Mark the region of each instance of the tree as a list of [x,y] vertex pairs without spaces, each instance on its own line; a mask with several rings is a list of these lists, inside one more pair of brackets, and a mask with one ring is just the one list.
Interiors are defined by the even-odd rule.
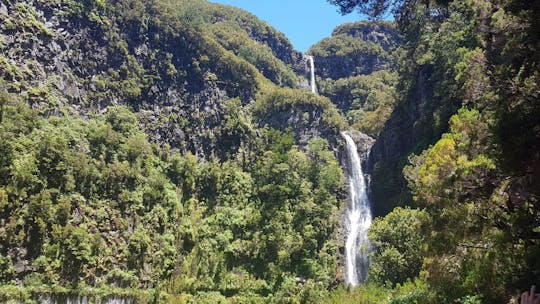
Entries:
[[419,275],[422,265],[424,253],[422,251],[424,236],[421,231],[420,226],[422,222],[427,219],[427,213],[421,210],[397,207],[384,218],[376,218],[369,230],[369,237],[375,248],[371,255],[371,265],[368,276],[368,280],[382,285],[390,284],[392,286],[406,282],[409,279],[414,279]]
[[342,14],[347,14],[351,13],[355,10],[357,10],[361,13],[375,19],[383,17],[389,13],[393,13],[398,16],[403,17],[407,16],[409,13],[413,12],[414,7],[419,4],[429,7],[432,5],[446,5],[453,0],[327,0],[332,4],[338,6]]
[[379,17],[385,14],[390,8],[394,3],[400,1],[393,0],[387,1],[389,0],[328,0],[331,4],[339,6],[340,12],[343,14],[348,14],[353,12],[354,10],[358,10],[360,13],[365,14],[371,17]]

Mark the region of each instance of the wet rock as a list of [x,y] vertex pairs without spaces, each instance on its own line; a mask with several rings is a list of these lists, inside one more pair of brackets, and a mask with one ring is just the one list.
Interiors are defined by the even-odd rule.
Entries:
[[375,142],[375,139],[361,132],[354,130],[349,130],[351,131],[347,131],[347,132],[351,137],[356,144],[360,156],[363,160],[367,159],[370,151]]

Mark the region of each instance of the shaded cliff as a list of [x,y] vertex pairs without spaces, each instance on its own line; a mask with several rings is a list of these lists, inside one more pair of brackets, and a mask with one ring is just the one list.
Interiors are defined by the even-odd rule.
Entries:
[[[402,173],[403,168],[409,164],[409,155],[419,153],[434,143],[447,128],[447,121],[453,113],[450,107],[446,113],[440,113],[440,117],[434,115],[441,110],[442,104],[433,101],[434,93],[433,68],[429,66],[424,66],[417,71],[411,87],[406,96],[396,105],[394,110],[384,125],[380,134],[372,148],[369,158],[367,171],[372,175],[371,190],[371,198],[373,203],[375,216],[381,216],[387,214],[396,206],[411,205],[412,198],[406,181]],[[435,120],[439,119],[442,123],[438,124]]]

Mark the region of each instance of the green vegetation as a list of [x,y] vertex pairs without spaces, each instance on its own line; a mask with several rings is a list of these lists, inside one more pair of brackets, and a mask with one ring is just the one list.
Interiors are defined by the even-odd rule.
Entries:
[[[21,0],[7,6],[10,11],[20,4],[26,14],[12,14],[0,24],[1,35],[11,35],[12,31],[29,32],[20,40],[12,40],[4,57],[0,57],[0,139],[0,295],[0,301],[31,302],[46,294],[55,297],[86,296],[95,301],[116,295],[131,298],[138,303],[207,303],[316,302],[325,297],[336,278],[339,257],[337,232],[344,182],[340,167],[325,137],[334,139],[343,126],[343,119],[328,99],[292,88],[299,82],[293,71],[300,58],[285,37],[251,15],[234,8],[200,1],[110,1],[38,1],[32,6]],[[285,115],[298,108],[313,121],[320,121],[319,136],[302,137],[301,147],[299,133],[266,123],[275,115]],[[67,22],[67,30],[45,21],[47,13]],[[25,51],[31,41],[43,46],[30,58]],[[54,48],[56,63],[46,68],[49,47]],[[36,22],[31,30],[15,22]],[[39,33],[40,26],[51,31],[52,37]],[[71,57],[84,58],[72,68]],[[63,47],[70,44],[69,57]],[[17,20],[26,15],[35,19]]]
[[[9,294],[20,291],[22,300],[30,294],[56,292],[46,286],[59,286],[67,293],[81,294],[88,286],[90,294],[98,294],[109,286],[117,288],[117,293],[130,295],[128,288],[160,288],[165,295],[184,295],[197,303],[208,297],[246,298],[296,298],[298,294],[309,299],[323,295],[335,276],[337,264],[336,231],[340,202],[337,197],[343,183],[342,170],[323,139],[312,140],[304,153],[294,146],[291,136],[269,129],[263,139],[257,139],[249,152],[254,158],[246,164],[240,157],[237,161],[199,163],[192,155],[163,154],[138,128],[136,116],[125,107],[109,107],[107,115],[96,115],[87,120],[70,117],[41,118],[32,110],[12,98],[3,107],[4,119],[0,128],[2,139],[1,171],[3,178],[0,186],[2,218],[8,219],[1,227],[2,280],[9,285],[22,278],[27,289],[13,289]],[[31,272],[22,272],[13,267],[19,261],[23,261]],[[307,280],[303,286],[294,282],[297,277]]]
[[368,276],[370,282],[380,285],[390,285],[387,287],[392,287],[396,285],[405,283],[408,279],[417,277],[421,269],[423,258],[422,245],[425,241],[425,237],[420,232],[420,225],[424,222],[429,221],[425,212],[412,209],[396,207],[393,211],[383,218],[376,218],[369,230],[369,237],[375,249],[372,253],[372,258]]
[[[320,96],[298,88],[302,82],[302,59],[283,35],[245,11],[200,0],[80,0],[9,0],[0,5],[8,10],[0,22],[0,275],[0,302],[34,303],[40,297],[87,296],[93,301],[119,295],[142,303],[508,303],[519,289],[529,288],[540,276],[540,141],[538,4],[514,0],[438,1],[332,0],[345,12],[357,9],[375,18],[392,9],[397,22],[357,22],[336,27],[332,36],[313,46],[309,52],[315,59]],[[379,139],[374,150],[372,193],[377,215],[368,234],[373,244],[368,281],[354,290],[342,286],[340,215],[345,199],[343,173],[337,159],[339,132],[350,127]]]
[[244,59],[255,66],[263,75],[278,85],[291,87],[295,86],[298,81],[296,76],[289,67],[288,67],[272,53],[272,49],[268,46],[255,41],[250,38],[247,33],[242,30],[239,25],[232,23],[228,24],[220,23],[212,26],[212,31],[222,46],[229,50],[231,50],[238,56]]
[[[515,290],[524,290],[538,282],[540,249],[538,230],[540,224],[538,154],[539,132],[537,96],[539,91],[537,14],[539,5],[510,0],[495,4],[489,1],[442,1],[404,2],[394,7],[395,1],[348,1],[329,1],[339,5],[344,13],[356,9],[375,17],[391,9],[396,14],[398,26],[404,37],[403,53],[399,62],[399,98],[392,115],[379,137],[384,145],[371,153],[379,153],[373,174],[373,194],[384,218],[375,220],[369,234],[375,245],[369,279],[372,284],[389,287],[389,297],[408,280],[423,283],[412,291],[417,294],[387,301],[391,303],[443,303],[457,301],[461,303],[507,303],[517,295]],[[375,296],[377,292],[365,288],[359,299]],[[336,297],[345,299],[356,294],[356,290],[350,293],[336,292]],[[390,212],[393,207],[400,204],[411,205],[418,209],[397,208]]]
[[319,90],[321,94],[328,97],[341,109],[345,112],[347,122],[354,128],[373,137],[377,137],[391,114],[395,103],[397,99],[396,87],[397,83],[397,73],[383,70],[374,72],[371,74],[339,79],[335,81],[329,79],[319,82]]
[[389,54],[378,44],[373,42],[361,40],[352,36],[344,35],[337,35],[322,40],[312,47],[308,52],[314,56],[318,68],[317,75],[323,79],[329,78],[336,79],[351,76],[369,74],[374,71],[381,68],[388,59]]
[[334,30],[331,37],[322,40],[310,48],[309,53],[314,56],[316,64],[316,71],[317,82],[320,94],[330,99],[342,112],[350,126],[374,138],[378,137],[384,125],[391,115],[397,100],[397,93],[398,75],[394,70],[396,63],[400,38],[393,22],[360,22],[342,24]]
[[376,304],[380,303],[397,304],[410,304],[408,303],[422,304],[435,303],[434,294],[429,290],[429,286],[424,282],[420,280],[416,280],[412,282],[408,281],[402,284],[397,284],[395,288],[391,289],[368,283],[369,284],[363,284],[351,290],[341,286],[335,290],[320,303],[339,304]]

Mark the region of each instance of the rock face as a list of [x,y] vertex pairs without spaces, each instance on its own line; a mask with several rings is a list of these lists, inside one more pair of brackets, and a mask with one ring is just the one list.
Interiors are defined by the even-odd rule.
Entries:
[[437,140],[447,128],[447,123],[436,123],[440,122],[447,122],[456,109],[457,105],[444,108],[437,101],[434,95],[435,84],[431,78],[434,71],[431,66],[427,65],[419,68],[413,77],[414,81],[406,96],[397,104],[394,111],[381,132],[370,153],[367,170],[372,175],[371,192],[370,197],[374,207],[374,216],[385,215],[396,206],[410,204],[411,200],[410,193],[402,173],[403,168],[408,164],[408,155],[419,153]]
[[335,148],[338,146],[339,133],[344,127],[343,120],[338,110],[331,102],[328,98],[306,91],[302,91],[289,89],[280,89],[269,94],[260,100],[255,106],[255,110],[254,115],[259,125],[266,126],[285,132],[293,132],[296,136],[296,142],[301,146],[306,146],[309,140],[316,137],[321,137],[327,139],[331,146]]
[[368,160],[370,152],[376,140],[369,136],[361,132],[354,130],[349,130],[348,133],[351,137],[357,146],[360,157],[364,164],[363,163],[364,167],[367,163],[365,162]]
[[362,40],[378,44],[387,52],[395,49],[401,42],[398,31],[393,23],[387,22],[356,22],[354,23],[346,23],[337,27],[337,28],[333,30],[332,36],[347,35]]
[[[225,49],[211,32],[189,23],[189,18],[170,16],[164,13],[156,17],[144,15],[152,4],[142,3],[139,11],[136,6],[112,12],[99,5],[100,1],[81,4],[58,1],[14,1],[0,0],[0,79],[4,79],[7,91],[25,97],[32,106],[46,115],[62,115],[69,114],[86,116],[94,112],[105,112],[110,105],[126,105],[137,113],[145,129],[154,142],[169,145],[184,152],[189,151],[203,158],[213,155],[222,158],[238,149],[239,140],[230,139],[225,126],[228,117],[246,115],[247,107],[254,102],[261,74],[253,65],[234,55],[238,51]],[[284,68],[288,66],[300,73],[304,73],[302,54],[294,50],[287,38],[251,15],[232,7],[210,4],[203,1],[187,1],[188,5],[204,6],[203,19],[210,24],[234,23],[237,30],[245,32],[252,39],[271,51],[269,62],[279,62]],[[179,26],[172,28],[163,25],[163,20]]]
[[329,139],[335,144],[336,137],[337,133],[327,124],[322,120],[322,109],[308,104],[295,107],[291,107],[288,111],[274,111],[268,115],[263,119],[263,124],[267,125],[272,128],[284,131],[290,130],[291,131],[298,135],[297,141],[303,146],[305,146],[311,138],[321,137],[324,138]]
[[389,69],[394,65],[392,57],[392,53],[399,43],[399,38],[398,33],[393,24],[389,22],[358,22],[345,24],[335,29],[331,37],[322,40],[307,51],[314,57],[317,66],[316,73],[318,77],[336,79],[353,76],[370,74],[375,71],[383,69]]

